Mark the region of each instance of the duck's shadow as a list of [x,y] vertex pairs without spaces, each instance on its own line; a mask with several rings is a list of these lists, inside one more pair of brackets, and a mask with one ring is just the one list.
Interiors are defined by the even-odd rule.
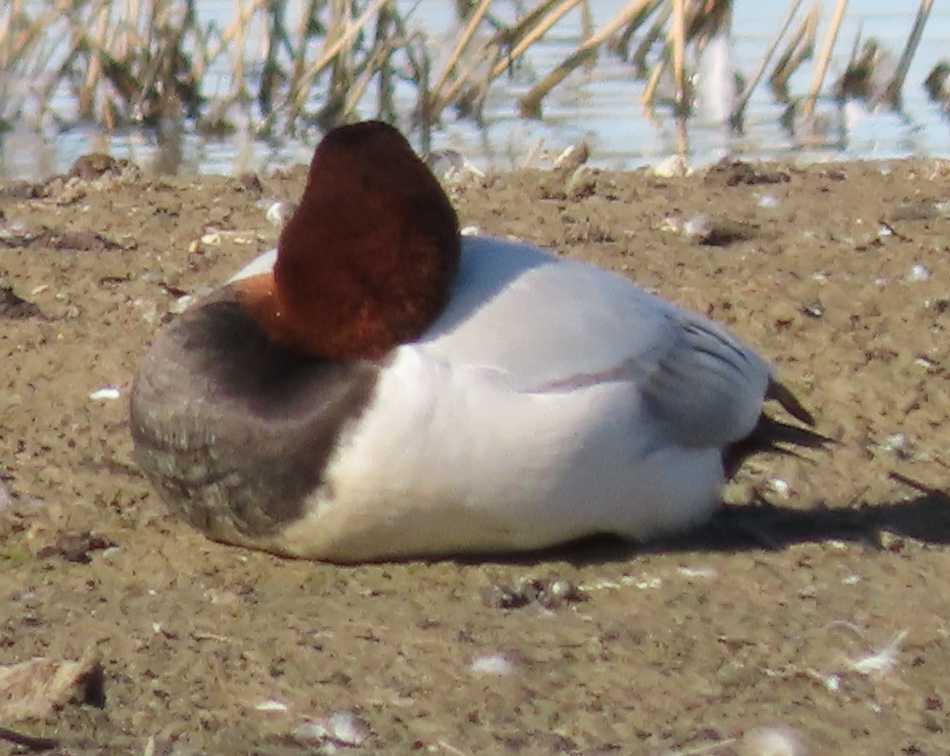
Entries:
[[854,507],[822,507],[809,510],[795,510],[763,502],[754,505],[724,506],[707,525],[679,536],[643,545],[608,536],[591,537],[543,551],[494,560],[499,562],[528,565],[557,560],[580,565],[631,560],[635,555],[677,552],[734,552],[750,550],[781,550],[793,544],[826,542],[833,540],[859,543],[870,549],[885,549],[888,543],[885,533],[933,544],[950,544],[950,493],[917,487],[921,494],[912,499],[880,504],[864,504]]

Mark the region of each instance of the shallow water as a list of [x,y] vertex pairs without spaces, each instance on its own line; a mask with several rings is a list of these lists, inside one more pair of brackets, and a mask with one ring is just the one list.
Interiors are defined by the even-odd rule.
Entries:
[[[766,85],[759,84],[748,106],[742,135],[698,115],[683,127],[663,109],[648,114],[639,103],[645,83],[634,80],[629,66],[604,53],[593,68],[576,72],[546,98],[542,120],[524,120],[517,113],[517,98],[580,44],[580,13],[572,12],[532,49],[516,78],[503,77],[489,93],[482,125],[447,114],[443,129],[433,135],[433,148],[456,148],[481,168],[507,169],[518,166],[540,145],[540,159],[584,139],[592,146],[592,165],[624,169],[654,163],[674,152],[684,136],[693,162],[706,164],[729,152],[762,159],[798,156],[806,160],[880,158],[907,156],[950,156],[947,112],[928,100],[921,82],[950,47],[950,10],[938,7],[932,12],[906,84],[902,112],[855,103],[842,108],[829,101],[819,103],[817,111],[828,132],[806,145],[778,123],[783,110]],[[128,158],[158,172],[230,174],[242,170],[262,170],[307,160],[319,133],[277,143],[260,141],[247,128],[227,140],[208,141],[187,131],[176,153],[163,150],[155,133],[134,129],[108,134],[87,126],[56,134],[40,134],[22,123],[0,139],[0,178],[39,178],[65,170],[78,156],[95,149]],[[863,39],[877,37],[896,63],[913,23],[918,3],[914,0],[855,0],[849,5],[825,84],[840,75],[858,35]],[[750,79],[787,11],[786,4],[735,0],[731,66]],[[456,36],[452,6],[437,0],[420,0],[414,19],[433,36],[433,45]],[[599,26],[617,15],[624,0],[604,0],[593,5],[594,23]],[[202,12],[225,23],[234,11],[229,0],[213,0],[200,6]],[[789,91],[799,96],[809,90],[813,64],[808,62],[792,78]],[[818,46],[827,30],[834,1],[824,0]],[[208,77],[219,86],[227,71],[223,69]],[[414,96],[406,92],[407,113]],[[369,101],[362,115],[373,115]],[[496,4],[502,16],[507,5]]]

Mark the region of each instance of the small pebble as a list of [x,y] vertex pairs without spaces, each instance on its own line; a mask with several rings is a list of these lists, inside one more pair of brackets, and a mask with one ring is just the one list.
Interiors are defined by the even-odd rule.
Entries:
[[658,177],[664,178],[685,177],[691,175],[692,171],[689,161],[685,156],[679,155],[671,155],[660,162],[654,169],[653,173]]
[[717,577],[717,572],[714,568],[708,567],[695,568],[689,567],[681,567],[677,570],[680,574],[688,578],[711,579]]
[[554,161],[553,166],[556,170],[562,170],[566,172],[574,171],[580,166],[588,162],[590,151],[589,145],[585,142],[581,142],[580,144],[568,146]]
[[679,233],[683,231],[684,225],[682,218],[675,216],[666,216],[661,223],[658,229],[665,232]]
[[599,170],[585,165],[580,165],[571,175],[566,184],[565,192],[568,197],[572,199],[580,199],[594,195],[596,192],[596,184]]
[[928,280],[932,275],[930,270],[925,266],[920,263],[913,265],[907,277],[907,281],[914,282],[919,282]]
[[800,311],[805,315],[814,318],[821,318],[824,314],[824,309],[821,303],[817,300],[803,304]]
[[739,752],[745,756],[804,756],[806,751],[800,737],[797,733],[789,728],[781,727],[762,727],[750,731],[742,738]]
[[[288,709],[288,704],[272,699],[259,702],[255,707],[256,711],[269,712],[286,712]],[[161,626],[157,623],[153,623],[153,629],[156,633],[161,632]]]
[[907,441],[906,436],[902,433],[896,433],[888,436],[882,445],[885,450],[897,452],[904,450],[907,445]]
[[705,239],[712,231],[713,223],[707,214],[699,214],[687,220],[683,225],[683,233],[687,236],[693,239]]
[[88,395],[90,400],[101,401],[115,400],[121,397],[120,389],[113,387],[107,387],[92,392]]
[[265,214],[265,219],[273,225],[281,229],[293,214],[297,207],[296,203],[284,201],[276,201],[269,206]]
[[339,743],[349,746],[360,746],[367,740],[370,734],[368,726],[352,712],[345,711],[333,713],[329,720],[331,736]]
[[777,478],[773,478],[769,480],[768,485],[772,492],[782,498],[788,498],[790,494],[790,486],[787,481]]
[[360,747],[368,740],[371,734],[369,726],[353,713],[348,711],[341,711],[323,719],[308,719],[300,724],[293,730],[292,737],[299,742],[304,744],[317,745],[329,742],[337,745],[351,747]]
[[470,669],[471,673],[498,676],[509,676],[513,674],[515,670],[515,666],[512,660],[501,654],[492,654],[479,657],[472,662]]
[[479,179],[484,178],[485,174],[459,152],[451,149],[432,151],[426,158],[426,162],[432,172],[441,180],[448,183],[459,183],[465,180],[473,178]]
[[244,191],[260,196],[263,192],[263,186],[259,176],[253,172],[247,171],[240,174],[237,178],[238,183]]

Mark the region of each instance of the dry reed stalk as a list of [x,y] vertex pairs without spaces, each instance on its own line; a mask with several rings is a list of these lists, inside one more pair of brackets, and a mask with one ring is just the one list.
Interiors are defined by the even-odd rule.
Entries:
[[685,114],[680,114],[675,117],[677,136],[677,154],[683,156],[689,155],[689,135],[688,120]]
[[94,83],[98,118],[110,128],[114,128],[122,109],[108,91],[107,82],[125,104],[125,115],[134,118],[136,104],[143,93],[149,86],[145,79],[153,45],[149,38],[155,26],[156,10],[153,0],[151,5],[144,6],[137,0],[130,0],[126,7],[126,15],[113,20],[111,0],[99,0],[105,19],[99,34],[85,41],[85,51],[88,56],[96,55],[101,62],[102,74]]
[[194,36],[193,46],[194,50],[190,57],[190,67],[191,77],[194,82],[203,83],[206,78],[209,66],[215,61],[209,57],[211,27],[202,29],[195,18],[192,24],[192,32]]
[[19,28],[23,13],[20,7],[20,0],[14,0],[6,9],[6,13],[0,12],[0,68],[7,71],[11,69],[14,62],[18,61],[19,57],[16,53],[17,43],[17,37],[21,35]]
[[904,82],[910,67],[911,62],[918,46],[932,7],[933,0],[922,0],[915,22],[893,77],[885,90],[884,98],[895,106],[899,103]]
[[[463,55],[489,8],[492,0],[483,0],[471,15],[461,38],[449,56],[442,72],[434,87],[423,93],[423,106],[422,119],[425,124],[437,121],[445,107],[456,97],[462,86],[472,78],[475,70],[480,63],[476,56],[471,56],[467,64],[460,68]],[[455,79],[449,87],[445,86],[451,71],[456,71]]]
[[[31,55],[34,60],[36,68],[35,79],[45,78],[45,86],[40,87],[38,93],[33,94],[34,101],[38,103],[39,115],[44,113],[53,91],[68,74],[72,59],[78,52],[75,38],[66,55],[57,60],[58,68],[55,72],[50,73],[50,63],[53,59],[52,51],[43,45],[48,40],[44,33],[50,28],[55,28],[56,22],[65,22],[68,30],[71,19],[71,0],[60,0],[45,20],[33,19],[32,23],[37,26],[41,23],[47,23],[51,26],[42,26],[43,34],[30,40],[31,47],[22,51],[24,56]],[[27,75],[31,72],[20,70],[20,75]]]
[[177,78],[183,58],[182,48],[185,36],[195,25],[192,5],[187,1],[182,9],[175,0],[154,0],[154,21],[148,28],[146,38],[151,60],[144,77],[145,87],[138,94],[133,109],[146,119],[164,119],[174,124],[180,124],[182,103]]
[[[10,8],[8,39],[0,39],[3,43],[0,47],[0,58],[3,62],[3,70],[8,71],[18,62],[29,56],[31,49],[35,54],[33,59],[44,59],[44,52],[41,47],[48,29],[55,26],[63,14],[67,13],[71,4],[66,0],[60,0],[53,8],[49,8],[35,18],[29,18],[30,3],[26,0],[21,4],[15,2]],[[19,20],[19,25],[13,21]]]
[[13,54],[15,47],[15,41],[14,37],[18,32],[18,21],[25,17],[26,13],[23,0],[12,0],[6,8],[6,13],[0,12],[0,67],[7,71],[12,62],[16,59]]
[[441,92],[450,73],[458,64],[462,54],[470,42],[489,7],[493,0],[482,0],[470,18],[469,22],[447,60],[444,68],[431,91],[437,96]]
[[[595,29],[594,21],[589,0],[584,0],[581,6],[581,39],[586,43],[594,33]],[[596,60],[590,59],[584,68],[588,72],[592,72],[596,64]]]
[[638,17],[642,20],[646,18],[645,11],[655,4],[655,0],[631,0],[616,17],[599,30],[563,61],[537,83],[519,102],[521,112],[529,117],[539,116],[541,102],[551,89],[566,78],[571,72],[593,56],[604,41]]
[[355,111],[364,93],[372,79],[383,74],[387,61],[397,46],[391,41],[380,40],[358,74],[354,83],[349,89],[338,116],[342,120],[347,120]]
[[[60,70],[60,74],[51,84],[52,88],[61,78],[68,78],[70,70],[86,67],[86,74],[78,84],[77,100],[79,117],[91,121],[98,119],[109,125],[114,125],[114,115],[109,106],[109,97],[103,93],[102,81],[108,77],[116,87],[116,70],[121,68],[116,59],[108,50],[115,49],[115,40],[110,28],[109,7],[103,2],[93,2],[84,7],[77,4],[67,14],[71,39],[71,45]],[[84,11],[88,14],[88,19],[83,16]]]
[[798,13],[803,0],[792,0],[792,1],[778,31],[769,45],[763,58],[749,83],[737,99],[730,117],[731,122],[736,123],[741,120],[746,106],[753,92],[758,85],[779,45],[786,34],[793,20]]
[[[263,64],[261,69],[256,100],[263,113],[268,114],[273,111],[273,104],[284,76],[279,60],[281,46],[292,46],[284,21],[285,2],[267,2],[262,11],[264,30],[261,39],[261,57]],[[299,47],[306,49],[307,39],[307,21],[304,20],[299,40]]]
[[318,29],[314,20],[318,18],[321,11],[325,5],[325,0],[310,0],[304,12],[300,14],[296,34],[292,40],[288,39],[285,45],[289,51],[292,61],[289,79],[291,86],[303,76],[307,68],[308,42]]
[[[391,62],[393,55],[400,47],[410,45],[410,40],[399,38],[395,31],[394,19],[396,12],[392,6],[384,6],[377,18],[373,48],[375,52],[369,65],[376,68],[378,77],[376,114],[379,119],[385,121],[393,121],[396,117],[394,102],[394,68]],[[353,110],[357,106],[354,101]]]
[[420,142],[423,152],[429,152],[432,147],[432,123],[425,115],[425,111],[428,94],[431,71],[431,61],[427,52],[427,41],[421,33],[411,33],[407,30],[404,20],[400,14],[394,13],[392,17],[392,23],[398,35],[408,43],[402,48],[409,68],[409,78],[416,83],[417,99],[417,106],[414,119],[420,130]]
[[802,117],[807,120],[812,116],[816,102],[821,90],[840,27],[848,4],[848,0],[839,0],[835,8],[830,27],[828,31],[815,69],[811,87],[803,108]]
[[776,64],[770,79],[770,84],[779,97],[780,101],[787,102],[787,89],[788,81],[801,64],[813,54],[816,38],[817,29],[820,18],[820,5],[814,4],[809,10],[805,19],[793,35],[785,51]]
[[589,0],[584,0],[584,1],[581,7],[581,21],[582,37],[585,42],[594,34],[594,21]]
[[560,20],[569,12],[575,8],[583,0],[563,0],[555,9],[545,16],[543,20],[529,32],[524,35],[505,57],[494,65],[489,75],[489,81],[493,80],[503,73],[526,51],[545,34]]
[[[84,51],[91,56],[95,54],[94,50],[101,47],[97,40],[88,33],[86,20],[80,16],[84,8],[78,4],[67,15],[71,44],[64,66],[68,65]],[[92,93],[85,97],[80,83],[79,102],[79,117],[92,120]]]
[[[467,101],[480,100],[493,80],[506,71],[520,56],[558,21],[583,0],[544,0],[520,19],[514,27],[499,32],[485,45],[486,49],[501,50],[504,57],[494,65],[488,73],[478,81],[475,72],[482,66],[484,56],[473,56],[449,86],[445,86],[445,78],[441,79],[428,95],[426,118],[436,122],[447,105],[458,100],[460,91],[468,84],[469,90],[465,97]],[[458,47],[453,51],[454,67],[458,67],[458,59],[462,51]],[[475,30],[470,24],[466,32],[465,45],[470,41],[469,29]],[[491,0],[485,0],[478,10],[487,9]],[[504,51],[511,44],[511,40],[518,40],[510,50]],[[452,67],[447,65],[446,72]]]
[[[456,101],[463,86],[469,84],[474,87],[478,87],[478,84],[473,84],[479,77],[475,74],[484,62],[475,56],[470,56],[465,66],[459,69],[455,79],[450,86],[440,92],[434,89],[428,92],[426,98],[427,103],[424,116],[425,120],[432,122],[437,121],[443,111],[451,102]],[[488,82],[485,78],[481,84],[483,89],[487,88]]]
[[565,0],[541,0],[538,4],[521,16],[513,26],[498,28],[488,44],[510,47],[513,41],[520,39],[541,22],[547,15],[551,13],[553,8],[562,4]]
[[103,40],[103,44],[95,46],[90,52],[86,76],[79,93],[79,111],[81,116],[88,119],[93,119],[94,101],[98,83],[102,74],[102,58],[101,49],[108,33],[109,15],[109,9],[105,5],[101,5],[93,10],[93,15],[97,17],[95,23],[95,32],[97,39]]
[[[656,42],[665,36],[664,29],[672,13],[672,5],[664,2],[654,23],[644,36],[630,60],[634,66],[637,78],[643,78],[649,69],[647,59],[651,50]],[[632,23],[624,33],[625,36],[635,31],[635,27]]]
[[256,0],[249,4],[243,0],[234,0],[233,4],[234,14],[234,20],[224,29],[215,46],[208,45],[206,55],[212,61],[226,48],[231,62],[230,70],[233,82],[233,89],[238,97],[244,96],[247,91],[247,82],[245,66],[247,39],[251,19],[266,0]]
[[686,108],[685,55],[686,33],[685,29],[686,21],[686,11],[685,0],[673,0],[673,11],[672,16],[671,41],[673,53],[673,72],[675,88],[675,108],[677,113],[684,113]]
[[663,57],[653,68],[648,79],[647,84],[641,97],[641,104],[647,107],[651,107],[654,101],[660,78],[665,70],[667,62]]
[[[154,0],[145,10],[145,17],[141,22],[145,30],[144,34],[139,33],[139,19],[132,19],[133,24],[125,24],[117,36],[106,31],[102,36],[85,40],[85,48],[92,53],[100,54],[105,62],[105,77],[126,104],[126,114],[136,119],[136,111],[140,109],[156,78],[156,59],[153,53],[152,37],[163,22],[162,6],[166,0]],[[108,106],[103,103],[103,116]]]
[[[263,63],[256,99],[265,117],[273,114],[272,104],[275,87],[283,75],[276,61],[281,45],[290,46],[282,18],[283,4],[265,0],[234,0],[235,17],[213,44],[209,41],[203,56],[203,65],[210,65],[223,53],[227,53],[230,64],[232,83],[227,101],[246,102],[251,96],[246,69],[248,39],[258,16],[263,27],[260,36],[260,52],[258,57]],[[305,30],[308,18],[305,14],[303,25]],[[216,108],[222,112],[220,101]]]
[[[336,55],[332,56],[330,82],[327,101],[323,106],[324,113],[338,111],[344,101],[346,92],[352,84],[354,79],[355,54],[354,45],[347,44],[341,47]],[[325,49],[334,45],[338,36],[346,36],[348,30],[353,23],[352,0],[330,0],[331,14],[331,21],[324,40]]]
[[[676,35],[672,28],[681,23],[683,28],[692,28],[696,25],[698,16],[701,11],[701,6],[697,3],[691,11],[686,11],[685,6],[673,0],[664,3],[663,11],[652,25],[636,54],[638,74],[642,76],[647,69],[646,60],[650,48],[658,39],[667,38],[667,48],[671,47],[671,40]],[[652,68],[647,79],[647,84],[640,100],[645,107],[652,107],[655,99],[660,79],[669,62],[665,55]],[[677,22],[677,9],[682,7],[685,15]],[[671,17],[673,21],[669,33],[664,30]],[[684,98],[686,88],[684,79],[683,86]],[[674,81],[677,76],[674,72]]]
[[374,78],[378,80],[378,101],[377,116],[385,119],[384,113],[388,107],[391,119],[395,117],[392,107],[392,69],[389,63],[394,52],[408,43],[408,39],[403,39],[388,30],[396,14],[391,6],[385,6],[379,13],[372,47],[359,65],[353,68],[355,80],[345,93],[345,97],[339,111],[336,115],[337,120],[345,122],[351,118],[370,83]]
[[333,62],[337,55],[347,47],[357,36],[383,5],[392,0],[375,0],[334,42],[325,49],[318,60],[312,65],[297,79],[292,83],[291,92],[288,99],[292,106],[294,115],[302,112],[311,88],[316,77]]
[[[684,64],[686,53],[686,44],[695,39],[702,41],[707,34],[715,34],[718,30],[723,9],[728,10],[732,0],[712,0],[704,4],[698,2],[688,6],[681,0],[671,0],[669,12],[662,15],[654,24],[647,36],[653,40],[666,36],[668,49],[672,47],[674,94],[674,108],[677,113],[684,114],[689,110],[689,105]],[[665,56],[657,62],[650,74],[646,88],[640,98],[640,102],[647,107],[652,107],[661,76],[669,62]],[[671,15],[674,20],[669,34],[664,34],[662,29]],[[680,65],[682,70],[676,71],[677,57],[681,58]]]
[[195,33],[194,0],[184,0],[184,17],[175,18],[177,8],[182,6],[181,0],[118,0],[57,0],[39,11],[27,0],[26,4],[17,3],[10,9],[21,14],[12,25],[0,12],[0,26],[5,42],[9,34],[16,35],[11,44],[2,46],[2,56],[8,57],[6,70],[13,70],[22,81],[30,74],[29,68],[35,64],[43,84],[33,89],[29,97],[40,115],[48,111],[51,94],[65,82],[73,87],[78,117],[115,126],[119,117],[138,118],[141,112],[146,120],[159,116],[180,90],[179,75],[194,80],[189,60],[200,59],[201,51],[195,50],[190,57],[181,52],[185,37]]
[[21,101],[23,97],[16,90],[16,78],[23,73],[23,69],[26,64],[21,60],[19,39],[23,36],[24,19],[28,17],[22,0],[12,0],[4,9],[0,9],[0,70],[11,73],[15,71],[16,75],[0,77],[0,131],[7,123],[7,112],[12,117],[22,109]]
[[[139,21],[145,17],[145,10],[142,6],[141,0],[128,0],[127,11],[128,27],[135,29],[139,29]],[[134,51],[129,49],[129,43],[131,41],[127,35],[125,39],[126,45],[118,51],[120,57],[124,58]]]

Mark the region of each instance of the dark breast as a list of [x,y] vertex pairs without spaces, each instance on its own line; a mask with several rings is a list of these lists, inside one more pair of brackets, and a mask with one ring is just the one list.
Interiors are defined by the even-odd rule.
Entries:
[[370,399],[379,372],[378,362],[316,359],[290,351],[271,342],[226,288],[178,317],[157,338],[140,367],[131,394],[130,420],[137,461],[170,507],[196,527],[223,541],[234,530],[250,539],[271,535],[302,516],[305,498],[325,485],[324,472],[340,435],[358,417]]

